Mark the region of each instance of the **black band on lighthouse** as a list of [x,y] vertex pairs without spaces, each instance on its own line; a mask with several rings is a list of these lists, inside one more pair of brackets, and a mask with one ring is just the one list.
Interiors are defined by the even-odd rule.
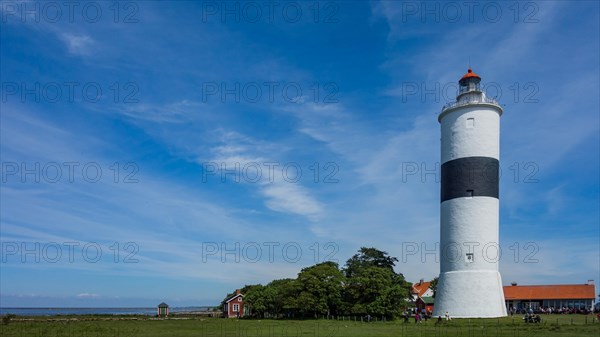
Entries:
[[449,161],[441,165],[441,202],[456,198],[464,197],[483,196],[499,198],[499,162],[497,159],[488,157],[466,157]]

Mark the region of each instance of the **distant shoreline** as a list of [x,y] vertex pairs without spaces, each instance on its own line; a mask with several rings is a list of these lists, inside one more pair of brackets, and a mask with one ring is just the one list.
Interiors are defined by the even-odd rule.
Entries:
[[[88,315],[101,316],[155,316],[157,311],[156,307],[70,307],[0,307],[0,315],[13,314],[19,316],[90,316]],[[212,312],[215,306],[196,306],[192,307],[169,307],[170,315],[197,314]]]

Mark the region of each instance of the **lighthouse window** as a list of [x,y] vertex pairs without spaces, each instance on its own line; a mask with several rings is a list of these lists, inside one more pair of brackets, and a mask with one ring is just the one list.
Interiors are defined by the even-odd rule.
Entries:
[[470,263],[474,262],[474,254],[472,253],[467,253],[466,256],[466,262]]
[[474,118],[468,118],[466,122],[466,127],[469,128],[474,128]]

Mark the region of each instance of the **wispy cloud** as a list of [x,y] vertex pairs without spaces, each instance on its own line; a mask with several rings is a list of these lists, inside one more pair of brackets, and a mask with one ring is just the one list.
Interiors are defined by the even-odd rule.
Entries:
[[94,50],[95,41],[91,37],[87,35],[76,35],[69,33],[61,33],[60,36],[61,39],[66,45],[70,54],[80,56],[85,56],[90,55]]
[[[313,220],[317,220],[323,211],[322,206],[301,183],[296,180],[298,173],[291,170],[292,177],[287,177],[288,172],[282,169],[288,163],[276,157],[268,157],[268,151],[269,145],[264,146],[246,136],[230,132],[225,132],[224,137],[220,137],[224,143],[213,148],[214,156],[207,161],[212,165],[218,167],[219,171],[233,168],[239,176],[252,168],[254,176],[249,180],[244,178],[242,181],[251,183],[249,185],[257,188],[265,199],[265,206],[274,211],[301,215]],[[200,163],[206,164],[207,160],[201,160]]]
[[118,112],[134,120],[139,120],[157,123],[186,123],[202,115],[206,107],[200,103],[187,100],[184,100],[176,102],[160,105],[143,103],[126,105],[124,108],[118,110]]
[[100,296],[97,294],[86,293],[83,293],[75,295],[79,298],[97,298]]

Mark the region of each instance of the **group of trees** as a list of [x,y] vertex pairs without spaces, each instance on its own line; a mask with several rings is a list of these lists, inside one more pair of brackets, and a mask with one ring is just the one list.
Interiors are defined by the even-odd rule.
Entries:
[[340,269],[337,263],[328,261],[302,269],[296,279],[282,279],[273,281],[266,285],[247,285],[240,290],[244,296],[244,300],[252,317],[319,317],[323,315],[367,315],[392,318],[398,316],[407,305],[406,299],[410,297],[411,283],[407,282],[402,274],[394,271],[395,264],[398,260],[387,253],[373,248],[362,247],[358,252],[347,261],[344,267]]

